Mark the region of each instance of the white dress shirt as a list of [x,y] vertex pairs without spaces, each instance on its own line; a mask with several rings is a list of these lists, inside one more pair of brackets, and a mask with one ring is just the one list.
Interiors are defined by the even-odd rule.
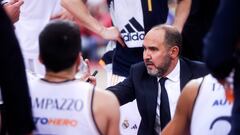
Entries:
[[[181,92],[180,87],[180,62],[179,59],[175,68],[174,68],[172,72],[171,72],[165,77],[169,78],[165,81],[165,87],[168,95],[171,117],[172,118],[175,112],[176,107],[177,103],[179,97]],[[161,89],[160,82],[158,85],[158,94],[157,101],[160,106],[160,99]],[[157,115],[160,116],[159,114],[160,110],[159,111],[159,106],[157,106],[156,111]],[[158,80],[160,79],[159,77]]]

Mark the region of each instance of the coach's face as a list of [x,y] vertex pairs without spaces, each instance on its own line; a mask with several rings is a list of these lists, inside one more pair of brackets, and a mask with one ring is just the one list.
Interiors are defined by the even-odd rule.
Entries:
[[159,30],[152,29],[154,30],[150,30],[146,35],[144,39],[143,46],[144,50],[143,55],[144,62],[146,66],[149,75],[160,77],[165,75],[169,68],[171,64],[171,58],[169,54],[169,47],[166,46],[164,42],[164,38],[165,31],[161,29],[160,30],[158,29]]

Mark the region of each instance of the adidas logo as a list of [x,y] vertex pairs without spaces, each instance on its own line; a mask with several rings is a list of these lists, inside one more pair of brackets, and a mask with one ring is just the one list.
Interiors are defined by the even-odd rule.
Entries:
[[135,123],[134,126],[131,127],[131,129],[137,129],[137,125]]
[[125,29],[123,29],[120,31],[124,40],[124,41],[129,42],[127,41],[132,41],[143,40],[145,35],[144,29],[134,17],[130,19],[128,24],[125,25]]

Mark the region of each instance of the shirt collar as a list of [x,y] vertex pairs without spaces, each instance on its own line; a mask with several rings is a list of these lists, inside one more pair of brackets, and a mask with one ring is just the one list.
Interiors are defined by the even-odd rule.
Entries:
[[177,64],[175,67],[172,72],[169,73],[166,77],[171,81],[176,82],[180,80],[180,63],[179,58]]

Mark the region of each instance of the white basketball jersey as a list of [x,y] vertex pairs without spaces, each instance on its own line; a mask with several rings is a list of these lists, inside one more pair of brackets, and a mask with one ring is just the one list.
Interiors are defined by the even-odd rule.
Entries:
[[37,80],[33,80],[30,84],[30,90],[32,102],[32,108],[34,117],[34,121],[37,128],[36,132],[33,134],[42,135],[99,135],[96,125],[93,119],[91,105],[93,86],[90,84],[77,80],[59,83],[52,83],[39,79]]
[[62,0],[23,0],[24,4],[20,7],[20,14],[19,19],[20,20],[15,23],[15,31],[24,57],[38,57],[39,50],[39,46],[38,41],[39,34],[46,25],[50,21],[50,17],[55,14],[60,13],[61,9],[60,2]]
[[[216,79],[214,79],[211,75],[207,75],[204,79],[201,86],[200,87],[199,93],[196,99],[195,105],[193,108],[192,118],[191,125],[191,135],[228,135],[230,131],[231,127],[230,123],[230,119],[232,107],[232,103],[231,103],[227,100],[226,99],[225,95],[225,91],[222,85],[218,83]],[[202,77],[201,79],[197,79],[202,82]]]

